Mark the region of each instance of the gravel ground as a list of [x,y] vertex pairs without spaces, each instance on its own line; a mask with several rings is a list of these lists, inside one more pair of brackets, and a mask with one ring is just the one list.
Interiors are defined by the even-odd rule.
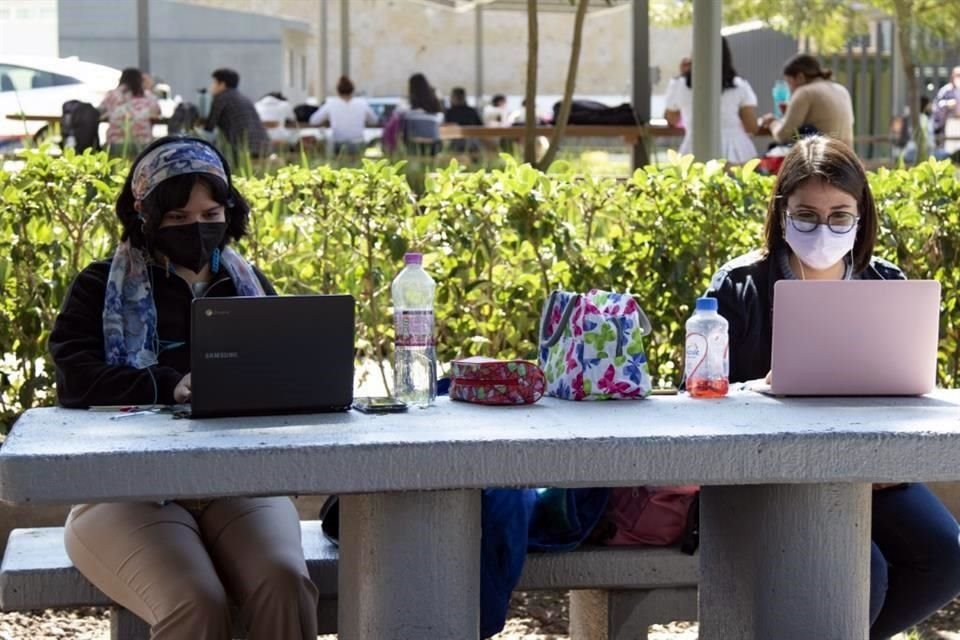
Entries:
[[[0,614],[0,640],[37,640],[42,639],[109,640],[109,613],[101,609],[83,609],[71,611],[50,610],[34,614]],[[569,640],[567,600],[563,592],[516,593],[511,601],[511,616],[503,632],[495,636],[493,640]],[[913,634],[902,640],[960,640],[960,599],[939,612]],[[650,640],[697,640],[697,628],[695,624],[675,623],[670,625],[652,627]],[[335,640],[337,636],[321,636],[319,640]]]
[[109,640],[109,620],[107,611],[102,609],[79,609],[68,611],[47,610],[41,613],[25,614],[13,613],[0,615],[0,640],[68,639],[77,640]]

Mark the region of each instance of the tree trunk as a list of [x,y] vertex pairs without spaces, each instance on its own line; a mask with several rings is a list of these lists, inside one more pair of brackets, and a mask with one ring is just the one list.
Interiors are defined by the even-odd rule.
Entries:
[[528,24],[528,53],[525,104],[524,161],[531,164],[536,164],[536,138],[535,131],[537,123],[536,111],[538,57],[538,17],[537,0],[527,0]]
[[894,0],[900,50],[903,67],[907,82],[907,102],[910,116],[909,123],[911,135],[917,146],[916,160],[919,162],[926,159],[929,153],[926,132],[922,130],[920,124],[919,81],[916,75],[916,67],[913,54],[913,45],[912,40],[914,19],[911,0]]
[[558,121],[554,123],[554,128],[550,142],[550,146],[540,165],[541,169],[546,170],[554,160],[559,150],[561,140],[565,132],[572,107],[572,100],[575,88],[582,42],[583,30],[589,0],[578,0],[570,58],[563,98],[558,116]]

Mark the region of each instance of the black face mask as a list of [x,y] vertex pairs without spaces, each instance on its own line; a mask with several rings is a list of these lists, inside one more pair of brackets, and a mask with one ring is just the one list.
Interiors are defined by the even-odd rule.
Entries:
[[226,233],[227,227],[226,222],[206,223],[197,223],[169,226],[160,228],[155,231],[152,238],[152,247],[167,257],[175,264],[186,268],[196,273],[200,272],[209,262],[214,251],[220,247]]

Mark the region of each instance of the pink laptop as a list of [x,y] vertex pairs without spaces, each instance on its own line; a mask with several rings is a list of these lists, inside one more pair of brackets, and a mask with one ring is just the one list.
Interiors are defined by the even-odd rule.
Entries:
[[771,393],[775,395],[856,396],[865,395],[923,395],[935,389],[939,328],[940,284],[935,281],[910,280],[898,281],[869,280],[827,281],[780,280],[774,286]]

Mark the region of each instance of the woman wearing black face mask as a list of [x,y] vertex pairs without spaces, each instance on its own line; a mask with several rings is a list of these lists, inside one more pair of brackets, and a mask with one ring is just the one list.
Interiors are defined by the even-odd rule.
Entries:
[[[249,210],[242,196],[232,187],[227,163],[211,145],[193,138],[164,138],[150,145],[134,163],[116,207],[124,231],[113,258],[89,265],[74,281],[49,340],[56,369],[58,398],[62,406],[173,404],[190,400],[190,304],[196,296],[255,296],[275,293],[268,281],[229,246],[245,234]],[[154,640],[206,639],[225,640],[232,638],[228,602],[238,604],[250,639],[316,639],[317,590],[309,579],[302,552],[298,515],[289,498],[235,498],[200,501],[90,504],[73,507],[64,533],[67,551],[77,568],[110,598],[150,623]]]

